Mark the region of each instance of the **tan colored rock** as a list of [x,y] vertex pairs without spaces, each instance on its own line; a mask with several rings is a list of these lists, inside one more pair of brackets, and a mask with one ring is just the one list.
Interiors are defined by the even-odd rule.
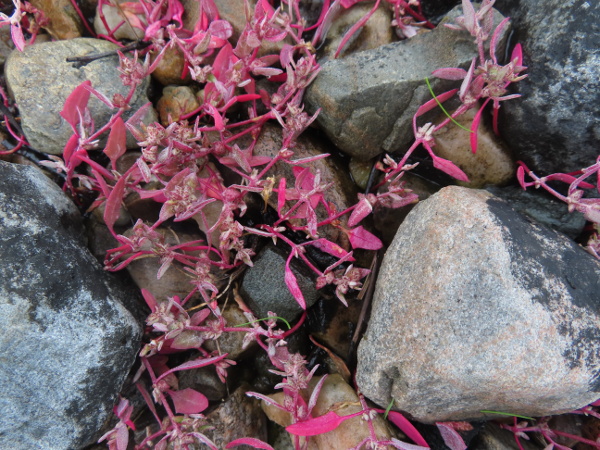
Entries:
[[[322,387],[316,404],[312,411],[312,417],[318,417],[334,410],[340,416],[350,415],[361,410],[359,399],[354,389],[344,381],[340,375],[336,374],[328,376]],[[367,424],[360,415],[343,422],[335,429],[327,433],[311,437],[308,446],[309,450],[347,449],[356,447],[362,440],[371,435]],[[291,425],[291,418],[289,414],[277,408],[262,402],[261,406],[269,419],[284,427]],[[394,436],[381,415],[377,415],[373,421],[376,435],[381,440],[389,439]],[[309,387],[303,395],[306,400],[321,377],[314,377],[310,382]],[[283,405],[284,394],[280,392],[269,396]]]
[[[382,45],[388,44],[394,41],[393,30],[391,25],[392,17],[391,12],[382,4],[373,14],[366,23],[346,44],[344,49],[338,57],[343,57],[350,54],[367,50],[374,49]],[[373,2],[359,3],[350,8],[343,11],[340,15],[333,23],[330,29],[322,52],[325,59],[333,59],[334,55],[347,31],[367,14],[374,6]]]
[[[94,28],[96,33],[108,35],[110,30],[114,30],[120,23],[125,22],[111,35],[118,40],[124,39],[135,40],[144,38],[144,30],[130,25],[136,21],[132,20],[135,15],[133,11],[124,4],[130,0],[118,0],[118,6],[111,2],[111,4],[103,4],[102,9],[106,24],[108,24],[108,30],[98,10],[94,19]],[[133,3],[138,3],[134,0]]]
[[[460,185],[473,188],[481,188],[487,185],[503,185],[510,181],[514,176],[516,168],[507,146],[500,137],[496,136],[491,128],[482,120],[479,125],[478,132],[478,149],[474,155],[471,150],[470,139],[470,133],[452,123],[435,133],[436,145],[433,149],[436,155],[452,161],[464,171],[469,178],[470,182],[456,182]],[[469,130],[478,108],[473,108],[455,120]],[[447,117],[440,114],[437,124]]]
[[55,38],[59,40],[64,40],[77,38],[82,36],[83,26],[81,19],[77,13],[70,0],[30,0],[31,4],[42,11],[49,20],[49,24],[43,27]]
[[157,109],[159,114],[162,125],[167,126],[180,120],[181,116],[191,112],[198,108],[200,105],[192,89],[187,86],[168,86],[163,89],[163,94],[157,105]]
[[[191,78],[188,73],[183,79],[181,77],[184,67],[185,58],[179,48],[170,46],[165,51],[161,59],[156,68],[152,73],[153,78],[164,86],[187,84],[190,82]],[[154,57],[152,59],[154,62]]]

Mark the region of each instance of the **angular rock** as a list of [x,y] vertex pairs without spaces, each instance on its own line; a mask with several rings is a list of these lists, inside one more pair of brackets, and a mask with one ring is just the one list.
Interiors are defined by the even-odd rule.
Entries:
[[[412,119],[419,106],[430,100],[431,96],[425,82],[425,77],[430,77],[433,70],[445,67],[467,67],[477,52],[473,39],[466,31],[455,31],[441,25],[429,33],[423,33],[405,41],[397,42],[324,63],[321,72],[307,90],[305,101],[308,111],[313,113],[319,108],[323,109],[316,120],[334,144],[342,151],[358,159],[367,160],[383,152],[393,152],[407,147],[414,138],[412,131]],[[437,93],[457,85],[443,80],[432,78],[432,86]],[[460,8],[454,8],[443,22],[451,21],[462,13]],[[495,11],[493,23],[497,24],[504,18]]]
[[565,237],[516,213],[504,202],[486,192],[448,186],[414,208],[404,221],[386,254],[378,279],[369,326],[358,352],[357,383],[363,394],[384,407],[393,398],[395,407],[424,422],[485,418],[480,410],[495,410],[530,416],[550,415],[577,409],[600,397],[600,262]]
[[500,120],[501,132],[518,158],[524,161],[541,176],[556,172],[570,172],[593,164],[599,152],[598,145],[600,134],[600,110],[597,106],[600,80],[600,2],[585,0],[564,1],[558,0],[502,0],[499,7],[505,7],[514,19],[515,35],[512,42],[519,42],[523,47],[524,64],[527,68],[528,78],[518,83],[514,88],[523,95],[520,99],[503,103]]
[[[35,148],[46,153],[61,154],[66,143],[72,134],[72,127],[59,115],[66,99],[77,86],[86,80],[90,80],[94,88],[109,98],[118,93],[126,95],[129,88],[123,85],[118,75],[119,58],[115,56],[95,60],[78,68],[75,63],[66,62],[66,58],[76,56],[87,56],[117,49],[117,45],[99,39],[79,38],[66,41],[48,42],[27,47],[24,52],[14,51],[7,60],[5,70],[8,87],[18,105],[22,121],[22,127],[28,141]],[[92,95],[89,102],[90,111],[97,128],[106,124],[114,112]],[[123,116],[126,119],[148,101],[147,94],[149,83],[149,76],[137,90],[130,103],[131,109]],[[144,123],[156,121],[156,113],[150,107]],[[128,147],[136,146],[135,141],[128,131]]]
[[[288,255],[281,249],[272,245],[268,245],[255,257],[254,266],[247,269],[242,282],[240,292],[249,306],[258,318],[266,318],[269,311],[273,312],[289,321],[293,320],[303,311],[290,292],[284,280],[285,272],[285,265]],[[318,294],[315,288],[315,283],[310,270],[302,262],[298,262],[293,258],[291,263],[292,271],[296,277],[298,285],[304,296],[307,308],[316,302]]]
[[512,208],[521,213],[529,216],[538,222],[563,233],[573,239],[578,237],[586,224],[586,220],[582,214],[577,212],[569,213],[567,205],[542,190],[529,189],[526,191],[519,186],[509,186],[505,187],[488,187],[487,190],[493,194],[509,203]]
[[0,341],[0,388],[3,393],[0,403],[0,448],[25,449],[39,448],[54,449],[80,448],[99,439],[98,432],[112,413],[112,406],[135,359],[142,329],[122,304],[123,294],[111,284],[111,280],[79,240],[82,234],[78,211],[60,189],[36,169],[0,162],[0,177],[3,181],[0,191],[0,326],[3,331]]

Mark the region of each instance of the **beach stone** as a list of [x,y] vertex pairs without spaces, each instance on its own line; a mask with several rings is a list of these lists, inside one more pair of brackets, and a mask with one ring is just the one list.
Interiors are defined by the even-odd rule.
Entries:
[[61,190],[37,169],[0,162],[0,246],[0,326],[3,331],[0,342],[0,387],[3,393],[0,403],[0,448],[21,449],[43,448],[52,450],[81,448],[96,441],[100,436],[99,431],[112,414],[112,408],[139,349],[142,329],[123,304],[130,302],[110,275],[105,272],[84,246],[80,215],[77,209]]
[[31,0],[31,4],[42,11],[49,21],[48,25],[43,27],[55,38],[61,40],[72,39],[81,37],[83,30],[83,24],[77,12],[69,0]]
[[523,94],[519,99],[502,103],[499,125],[502,136],[506,139],[517,158],[522,160],[541,176],[556,172],[570,172],[592,165],[597,158],[600,138],[600,110],[597,106],[600,87],[600,2],[587,0],[501,0],[496,7],[506,10],[514,19],[515,34],[512,41],[523,46],[523,65],[527,66],[528,78],[514,85],[514,91]]
[[358,349],[357,383],[360,391],[384,408],[393,398],[394,408],[407,412],[418,421],[427,422],[454,420],[489,419],[481,410],[504,411],[534,417],[564,413],[585,406],[598,398],[600,391],[600,262],[566,237],[514,212],[506,203],[487,192],[452,186],[443,189],[414,208],[402,224],[384,258],[377,282],[368,329]]
[[[320,73],[306,91],[305,102],[307,110],[311,114],[322,107],[317,122],[331,140],[340,150],[357,159],[367,160],[384,152],[389,153],[407,148],[414,139],[412,128],[412,119],[418,108],[432,97],[424,81],[436,69],[446,67],[468,67],[477,52],[472,36],[465,31],[456,31],[440,25],[434,31],[419,34],[413,38],[350,55],[344,58],[325,62]],[[458,83],[432,78],[431,82],[433,90],[439,93],[454,87]],[[460,7],[455,7],[442,22],[449,23],[462,14]],[[504,18],[495,10],[493,23],[497,24]],[[425,115],[422,123],[428,122]]]
[[[13,51],[4,66],[8,87],[18,106],[22,121],[21,125],[28,141],[32,147],[44,152],[57,155],[61,154],[66,143],[73,133],[71,126],[59,115],[65,101],[72,91],[84,81],[89,80],[94,88],[109,98],[119,93],[125,96],[130,88],[123,85],[118,75],[119,60],[116,55],[98,59],[80,67],[75,63],[66,62],[67,57],[91,55],[117,49],[116,45],[104,40],[87,38],[80,38],[63,41],[47,42],[27,47],[24,52]],[[89,104],[90,112],[97,128],[106,124],[114,112],[91,94]],[[124,116],[125,120],[149,101],[147,95],[149,76],[137,90],[130,103],[131,108]],[[144,123],[156,122],[157,117],[153,108],[149,108]],[[136,142],[128,131],[127,144],[129,148],[136,146]]]

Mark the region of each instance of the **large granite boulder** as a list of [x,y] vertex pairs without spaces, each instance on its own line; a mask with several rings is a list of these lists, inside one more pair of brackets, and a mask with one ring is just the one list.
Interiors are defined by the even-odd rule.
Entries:
[[80,448],[99,439],[98,433],[111,414],[111,409],[140,348],[141,328],[131,314],[122,304],[123,294],[81,242],[82,231],[79,211],[60,189],[35,168],[0,162],[0,286],[0,389],[3,393],[0,400],[0,448],[17,450],[39,448],[56,450]]

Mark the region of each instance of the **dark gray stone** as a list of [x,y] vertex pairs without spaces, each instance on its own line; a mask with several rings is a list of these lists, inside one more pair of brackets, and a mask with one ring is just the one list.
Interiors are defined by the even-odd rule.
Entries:
[[488,191],[508,202],[512,208],[521,213],[526,214],[534,219],[538,222],[563,233],[573,239],[577,238],[582,231],[586,221],[582,214],[577,212],[569,213],[567,205],[544,191],[538,190],[531,188],[526,191],[519,187],[515,186],[503,187],[505,188],[493,187],[486,188]]
[[523,95],[520,99],[503,103],[500,120],[501,132],[518,158],[526,162],[539,176],[557,172],[570,172],[593,164],[599,152],[600,134],[600,43],[600,2],[593,0],[521,0],[517,1],[503,1],[499,3],[514,19],[515,34],[513,41],[522,44],[524,61],[529,76],[514,88]]
[[[290,292],[284,280],[286,259],[288,255],[277,247],[269,245],[259,253],[254,261],[254,266],[246,271],[241,287],[241,292],[245,300],[258,318],[266,318],[269,311],[273,312],[289,321],[293,320],[303,311]],[[298,284],[303,294],[308,309],[317,301],[317,293],[314,280],[309,269],[293,259],[291,264],[292,270],[297,279]]]
[[[344,152],[360,160],[367,160],[383,152],[392,152],[406,148],[414,139],[412,128],[412,119],[419,106],[432,98],[425,82],[425,77],[430,77],[433,70],[446,67],[468,67],[477,50],[473,37],[465,31],[455,31],[441,25],[433,31],[420,34],[408,40],[397,42],[324,63],[321,72],[307,90],[305,101],[307,108],[311,113],[322,107],[317,122],[336,146]],[[432,86],[437,93],[460,85],[456,82],[450,82],[431,77]],[[454,8],[442,23],[451,22],[461,14],[461,8]],[[493,19],[496,25],[504,18],[496,11]]]
[[[66,62],[66,58],[76,56],[87,56],[117,49],[116,45],[104,40],[87,38],[79,38],[70,40],[41,43],[26,48],[24,52],[13,51],[6,63],[5,70],[7,84],[19,108],[24,133],[32,147],[50,154],[61,154],[66,143],[73,133],[71,127],[60,115],[66,99],[76,87],[86,80],[90,80],[94,88],[111,99],[116,92],[125,96],[130,88],[123,85],[118,75],[119,60],[117,56],[97,59],[79,68],[73,63]],[[115,110],[110,109],[91,94],[89,107],[97,129],[106,124]],[[130,116],[148,101],[147,94],[149,83],[149,76],[137,90],[131,102],[131,109],[124,115],[125,119]],[[156,121],[157,117],[154,109],[150,107],[145,119],[146,123]],[[127,145],[131,148],[137,144],[129,132]]]
[[382,407],[394,399],[394,408],[410,413],[416,420],[427,422],[489,418],[480,410],[492,410],[532,416],[552,415],[580,408],[600,397],[600,262],[564,236],[538,224],[514,211],[503,201],[487,192],[448,186],[415,207],[402,224],[384,258],[377,282],[368,330],[358,349],[357,385],[363,393]]
[[83,235],[77,209],[55,184],[34,168],[0,162],[0,275],[0,389],[3,393],[0,399],[0,448],[21,449],[74,449],[90,444],[99,438],[98,432],[112,413],[111,409],[136,356],[141,335],[140,326],[122,304],[123,294],[111,285],[111,279],[77,237]]

